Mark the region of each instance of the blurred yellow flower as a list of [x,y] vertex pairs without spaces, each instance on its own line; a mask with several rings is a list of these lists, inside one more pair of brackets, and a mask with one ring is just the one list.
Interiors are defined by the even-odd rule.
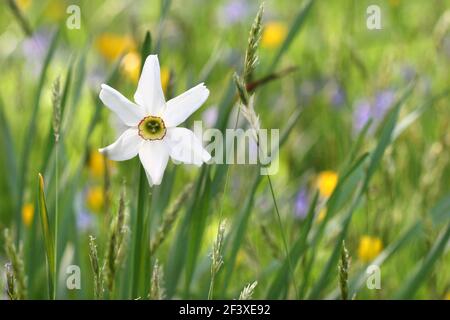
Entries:
[[319,173],[319,174],[316,181],[316,186],[318,189],[321,196],[325,197],[329,197],[333,192],[337,184],[338,180],[338,176],[336,172],[332,171],[323,171]]
[[450,292],[448,292],[445,296],[444,300],[445,299],[446,300],[450,300]]
[[[141,62],[141,57],[136,51],[132,51],[125,55],[122,62],[121,69],[124,75],[131,81],[137,85],[139,78],[140,74]],[[160,71],[161,83],[162,88],[164,93],[167,93],[167,88],[169,83],[170,77],[170,70],[166,67],[161,67]]]
[[22,208],[22,220],[25,226],[29,227],[32,223],[34,215],[34,205],[31,203],[26,203]]
[[285,24],[278,22],[268,22],[264,27],[261,42],[262,47],[271,48],[275,48],[279,46],[284,40],[286,36],[287,32],[287,28]]
[[18,6],[21,10],[25,10],[29,8],[31,4],[31,0],[16,0],[16,2]]
[[170,78],[170,72],[169,68],[163,66],[160,71],[161,77],[161,82],[162,88],[164,93],[167,94],[167,89],[169,84]]
[[395,7],[399,6],[400,2],[400,0],[389,0],[389,4],[393,7]]
[[327,209],[326,208],[322,208],[319,212],[319,214],[317,216],[317,222],[319,223],[323,221],[327,213]]
[[96,46],[102,56],[109,61],[113,61],[117,59],[120,55],[128,51],[133,50],[135,46],[133,41],[131,37],[127,36],[120,35],[108,33],[104,33],[97,38],[96,42]]
[[88,189],[86,193],[86,205],[89,210],[95,213],[100,213],[103,207],[104,203],[104,192],[103,188],[99,186],[95,186]]
[[122,61],[121,68],[122,71],[125,76],[134,83],[137,83],[139,79],[140,72],[141,60],[140,56],[137,52],[133,51],[128,53],[124,56],[124,57]]
[[369,262],[379,255],[383,248],[382,240],[379,238],[366,235],[365,235],[361,237],[358,249],[358,256],[361,261],[365,262]]
[[50,1],[47,7],[44,11],[44,17],[53,22],[61,20],[65,14],[66,6],[65,4],[64,6],[64,1]]
[[88,165],[89,173],[92,177],[99,178],[103,177],[103,176],[105,172],[105,161],[108,161],[110,164],[110,160],[106,159],[105,156],[96,150],[94,150],[89,154]]

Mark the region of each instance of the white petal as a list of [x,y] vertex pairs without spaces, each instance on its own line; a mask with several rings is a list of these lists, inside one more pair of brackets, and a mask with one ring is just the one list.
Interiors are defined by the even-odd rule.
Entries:
[[143,108],[135,104],[130,101],[119,92],[106,84],[101,84],[102,89],[99,96],[102,102],[110,109],[117,114],[120,119],[124,123],[128,126],[137,126],[140,120],[145,117],[145,113]]
[[152,115],[159,116],[165,105],[165,100],[161,84],[160,66],[157,55],[149,55],[146,59],[134,98],[137,103],[145,108],[148,115]]
[[175,127],[182,123],[204,103],[207,98],[209,94],[209,90],[201,83],[182,94],[168,101],[166,107],[162,116],[164,120],[167,127]]
[[190,164],[194,164],[200,166],[204,162],[209,161],[211,157],[209,153],[204,149],[200,140],[195,135],[191,130],[184,128],[168,128],[166,136],[167,144],[169,147],[169,153],[171,157],[175,160],[185,163]]
[[98,150],[109,158],[116,161],[122,161],[130,159],[136,156],[138,153],[144,140],[138,135],[138,129],[134,128],[129,128],[112,144],[106,147]]
[[158,185],[161,183],[165,169],[167,165],[169,157],[168,150],[166,144],[164,140],[154,140],[152,141],[145,141],[142,145],[139,154],[140,160],[147,174],[150,185]]

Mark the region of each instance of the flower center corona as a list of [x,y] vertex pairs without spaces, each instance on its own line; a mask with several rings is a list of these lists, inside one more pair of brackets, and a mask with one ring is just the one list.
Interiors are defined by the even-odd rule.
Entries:
[[138,126],[139,134],[143,139],[148,140],[159,140],[163,139],[166,133],[166,129],[165,124],[162,118],[154,116],[147,116],[141,120]]

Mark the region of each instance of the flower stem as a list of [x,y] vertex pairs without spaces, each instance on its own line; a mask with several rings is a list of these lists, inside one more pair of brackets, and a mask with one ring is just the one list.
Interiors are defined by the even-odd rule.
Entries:
[[299,299],[298,295],[296,282],[293,268],[287,243],[286,238],[283,231],[283,227],[275,195],[272,183],[270,177],[270,175],[267,175],[268,180],[272,197],[276,213],[282,239],[285,250],[286,255],[288,262],[289,268],[291,275],[295,291],[296,298],[297,300]]
[[132,289],[131,293],[133,298],[137,298],[139,293],[139,289],[142,259],[142,245],[144,230],[145,210],[146,206],[147,192],[147,186],[146,175],[145,170],[141,163],[139,173],[139,187],[138,191],[137,212],[135,223],[135,227],[133,253],[133,264]]
[[54,258],[55,256],[54,265],[54,278],[53,299],[56,299],[57,291],[57,275],[58,271],[57,267],[58,255],[58,228],[59,220],[58,215],[59,217],[58,210],[59,212],[58,189],[58,171],[59,149],[59,143],[57,140],[55,143],[55,221],[54,244],[55,242],[54,251]]

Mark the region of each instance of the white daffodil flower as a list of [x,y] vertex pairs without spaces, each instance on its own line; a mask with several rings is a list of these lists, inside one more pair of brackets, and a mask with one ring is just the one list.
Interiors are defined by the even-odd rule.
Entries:
[[209,90],[201,83],[182,94],[166,102],[163,92],[160,79],[160,68],[157,55],[149,55],[146,59],[134,98],[136,104],[130,101],[116,90],[105,84],[101,85],[102,89],[99,96],[102,102],[117,115],[127,128],[113,144],[99,150],[112,160],[121,161],[130,159],[138,155],[147,175],[150,186],[160,184],[169,159],[169,157],[180,162],[200,166],[211,158],[210,154],[204,149],[201,142],[190,129],[176,127],[182,123],[203,104],[209,94]]

